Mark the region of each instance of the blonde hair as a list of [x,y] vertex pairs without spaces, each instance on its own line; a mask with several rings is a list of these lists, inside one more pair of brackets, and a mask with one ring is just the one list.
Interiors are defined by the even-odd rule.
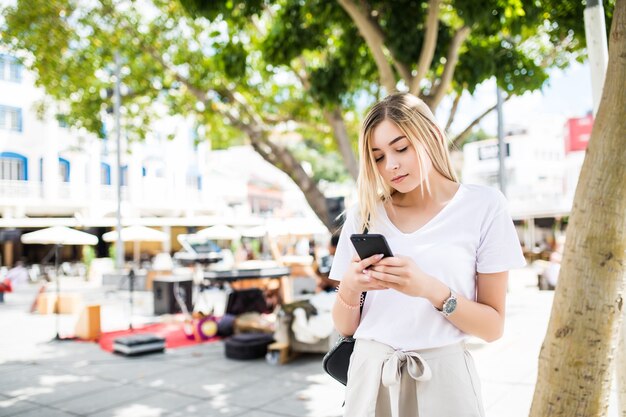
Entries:
[[420,173],[425,182],[427,191],[430,192],[430,185],[425,171],[426,157],[429,157],[435,170],[451,181],[458,182],[456,174],[452,166],[448,149],[446,136],[438,125],[433,114],[423,101],[409,93],[396,93],[386,97],[371,108],[362,124],[358,147],[360,160],[357,187],[359,198],[360,226],[361,230],[369,229],[376,217],[376,205],[381,201],[385,202],[391,199],[393,191],[383,180],[377,169],[375,159],[371,150],[371,144],[373,132],[378,125],[385,120],[393,122],[404,134],[416,151],[420,164]]

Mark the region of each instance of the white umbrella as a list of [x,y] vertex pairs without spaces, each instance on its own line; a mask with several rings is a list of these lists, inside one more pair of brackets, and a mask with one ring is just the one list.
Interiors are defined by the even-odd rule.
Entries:
[[98,242],[98,237],[94,235],[63,226],[55,226],[24,234],[21,238],[22,243],[29,244],[45,244],[68,245],[96,245]]
[[24,234],[20,237],[23,244],[53,244],[55,253],[56,290],[56,337],[57,341],[61,339],[59,332],[59,308],[60,286],[58,272],[59,249],[63,245],[96,245],[99,240],[97,236],[66,227],[62,226],[55,226]]
[[260,226],[256,226],[251,228],[247,228],[247,229],[241,231],[241,236],[246,237],[255,238],[264,237],[268,232],[267,226],[261,225]]
[[228,226],[221,224],[213,226],[201,230],[195,233],[196,235],[207,239],[218,240],[236,240],[241,238],[241,234],[236,230]]
[[[127,227],[121,229],[121,237],[123,242],[139,242],[143,241],[148,242],[161,242],[168,239],[168,235],[161,231],[148,227],[135,225]],[[108,242],[113,242],[117,240],[117,231],[114,230],[103,234],[102,239]]]
[[328,230],[324,224],[317,218],[309,217],[311,218],[295,218],[273,219],[268,222],[268,231],[271,236],[306,236],[327,234]]
[[[124,242],[134,242],[133,253],[133,258],[136,265],[139,265],[139,242],[162,242],[168,239],[169,237],[166,233],[152,228],[138,225],[130,226],[121,229],[121,240]],[[118,230],[113,230],[102,235],[103,241],[110,242],[115,242],[117,239]]]

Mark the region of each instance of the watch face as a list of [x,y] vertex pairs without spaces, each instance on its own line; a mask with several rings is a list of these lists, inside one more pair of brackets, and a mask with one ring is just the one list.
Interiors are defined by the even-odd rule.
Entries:
[[457,301],[456,298],[449,298],[445,303],[443,307],[443,310],[445,314],[451,314],[455,310],[457,305]]

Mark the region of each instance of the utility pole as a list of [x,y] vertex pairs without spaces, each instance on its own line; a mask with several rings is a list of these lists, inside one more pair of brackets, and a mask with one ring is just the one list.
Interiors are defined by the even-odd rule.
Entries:
[[584,15],[585,29],[587,49],[590,67],[592,85],[593,113],[595,117],[597,112],[601,98],[608,61],[608,51],[605,20],[605,15],[602,2],[598,0],[587,0]]
[[115,263],[116,269],[121,275],[124,264],[124,245],[121,236],[121,183],[122,179],[121,158],[121,133],[120,112],[121,102],[120,85],[121,81],[120,60],[119,53],[115,52],[114,58],[115,62],[115,76],[114,99],[114,111],[116,138],[116,154],[117,170],[116,193],[117,197],[116,202],[116,227],[117,231],[116,248],[116,259]]
[[498,145],[499,153],[498,151],[499,161],[499,187],[502,193],[506,196],[506,169],[505,171],[506,145],[504,135],[503,108],[503,103],[501,90],[496,81],[497,113]]

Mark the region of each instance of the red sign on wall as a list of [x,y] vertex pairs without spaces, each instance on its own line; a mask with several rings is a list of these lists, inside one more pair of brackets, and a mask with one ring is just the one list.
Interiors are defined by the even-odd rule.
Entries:
[[592,113],[586,116],[579,118],[571,118],[566,122],[565,137],[565,152],[567,153],[575,151],[579,151],[586,150],[591,134],[594,121]]

